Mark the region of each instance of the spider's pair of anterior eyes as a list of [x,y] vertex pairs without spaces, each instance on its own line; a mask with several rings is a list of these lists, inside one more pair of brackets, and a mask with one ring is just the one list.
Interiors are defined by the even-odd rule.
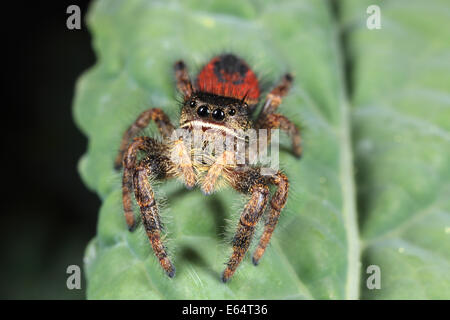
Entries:
[[[217,108],[213,110],[211,114],[212,118],[218,121],[221,121],[225,119],[225,113],[222,108]],[[206,105],[202,105],[197,109],[197,113],[200,117],[205,118],[209,116],[210,112],[209,107]],[[233,117],[236,113],[236,109],[232,107],[228,109],[228,114]],[[196,101],[192,100],[191,102],[190,100],[190,107],[195,108],[197,105]]]

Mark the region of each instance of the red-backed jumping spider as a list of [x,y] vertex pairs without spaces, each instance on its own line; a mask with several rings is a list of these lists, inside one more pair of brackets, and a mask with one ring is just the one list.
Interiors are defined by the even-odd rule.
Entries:
[[[232,155],[229,162],[230,152],[226,151],[214,155],[213,160],[208,162],[191,157],[192,152],[191,147],[181,138],[175,139],[171,138],[175,128],[162,110],[156,107],[143,112],[124,134],[115,163],[116,169],[124,168],[122,185],[124,213],[130,231],[134,230],[136,223],[132,207],[132,191],[140,208],[143,224],[155,254],[160,264],[170,278],[175,275],[175,269],[168,256],[161,238],[161,226],[158,208],[149,178],[163,180],[176,177],[181,178],[188,189],[198,184],[205,194],[211,194],[220,180],[242,193],[249,195],[250,199],[242,211],[236,233],[233,239],[233,252],[222,275],[222,279],[225,283],[232,276],[248,250],[256,225],[263,214],[268,203],[270,207],[262,236],[252,258],[254,264],[257,265],[269,242],[287,198],[289,185],[288,178],[280,171],[270,175],[262,175],[260,166],[236,163]],[[180,128],[193,132],[211,131],[218,135],[223,134],[230,134],[238,138],[237,130],[258,129],[280,129],[286,132],[292,140],[293,152],[299,158],[302,152],[300,135],[298,129],[288,118],[275,112],[290,88],[293,79],[290,74],[286,74],[275,88],[268,94],[259,114],[253,122],[251,117],[260,99],[260,84],[255,74],[243,60],[232,54],[224,54],[215,57],[200,71],[194,84],[191,83],[185,64],[181,61],[176,62],[174,67],[177,87],[184,97],[181,110]],[[144,136],[132,138],[153,120],[163,138],[163,142]],[[277,189],[270,200],[269,184],[275,185]],[[183,161],[173,161],[173,154],[178,155]],[[138,161],[137,156],[140,151],[144,153],[142,160]]]

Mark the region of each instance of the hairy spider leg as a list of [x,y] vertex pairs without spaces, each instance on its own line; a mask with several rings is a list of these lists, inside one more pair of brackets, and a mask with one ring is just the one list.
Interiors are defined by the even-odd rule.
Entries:
[[187,99],[191,96],[193,92],[193,88],[192,83],[189,76],[187,68],[185,64],[182,60],[178,60],[174,65],[176,84],[177,89],[182,93],[185,99]]
[[265,102],[259,115],[256,121],[255,127],[258,129],[267,129],[267,136],[270,142],[271,133],[271,129],[280,129],[285,132],[290,137],[294,154],[296,157],[300,158],[302,154],[302,141],[300,132],[295,124],[291,122],[288,118],[280,114],[274,113],[280,105],[284,96],[289,92],[293,81],[292,75],[286,73],[282,78],[279,84],[269,93],[267,95]]
[[[125,154],[123,164],[124,162],[123,185],[122,189],[123,197],[123,203],[126,221],[131,232],[135,229],[136,224],[132,207],[131,192],[134,191],[135,198],[140,209],[141,216],[144,227],[154,252],[160,264],[169,277],[173,277],[175,273],[175,268],[168,257],[166,249],[161,239],[161,224],[159,215],[159,211],[149,179],[150,176],[155,179],[162,180],[174,177],[174,164],[169,160],[167,146],[149,137],[136,137],[128,148]],[[146,156],[137,164],[137,155],[139,151],[145,152]]]
[[135,170],[133,177],[135,196],[140,209],[142,220],[148,237],[154,252],[161,266],[169,277],[173,277],[175,274],[175,268],[169,258],[165,247],[161,238],[161,224],[158,210],[153,191],[148,178],[151,174],[151,166],[154,165],[143,160]]
[[302,141],[300,132],[296,125],[283,115],[275,113],[271,113],[273,114],[268,114],[265,118],[264,122],[261,123],[261,127],[258,129],[267,129],[267,136],[269,143],[271,138],[271,129],[280,129],[288,135],[291,140],[292,147],[294,155],[299,159],[302,155]]
[[255,230],[256,225],[260,219],[260,218],[263,213],[268,201],[269,195],[269,190],[267,186],[263,185],[255,185],[252,189],[252,195],[249,201],[245,207],[241,215],[236,233],[233,239],[233,252],[222,275],[222,281],[227,282],[234,273],[244,257],[248,249]]
[[119,170],[122,166],[123,155],[127,149],[131,139],[139,133],[139,131],[147,127],[152,119],[155,122],[161,135],[165,138],[170,137],[170,136],[174,129],[174,127],[171,123],[168,117],[161,109],[157,108],[152,108],[143,112],[139,115],[135,121],[125,132],[122,138],[118,153],[115,160],[114,165],[115,169]]
[[264,253],[273,233],[278,222],[281,211],[285,205],[287,200],[288,193],[289,187],[289,182],[287,177],[283,173],[279,172],[274,176],[270,180],[271,183],[277,186],[277,190],[272,197],[270,203],[270,211],[267,217],[263,233],[260,240],[258,245],[253,255],[252,260],[254,265],[258,265],[259,261]]

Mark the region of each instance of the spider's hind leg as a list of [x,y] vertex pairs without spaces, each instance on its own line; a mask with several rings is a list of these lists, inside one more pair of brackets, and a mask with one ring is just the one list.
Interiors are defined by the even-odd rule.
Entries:
[[174,67],[176,82],[177,89],[182,93],[185,99],[191,96],[193,92],[193,88],[188,72],[187,68],[185,64],[181,59],[174,64]]

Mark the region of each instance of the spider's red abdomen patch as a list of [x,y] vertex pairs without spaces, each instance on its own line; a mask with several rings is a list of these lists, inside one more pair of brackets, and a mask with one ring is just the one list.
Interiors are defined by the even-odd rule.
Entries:
[[222,96],[235,98],[241,100],[243,100],[250,105],[255,104],[258,100],[260,93],[259,82],[254,72],[249,67],[245,61],[232,54],[225,54],[213,58],[207,65],[205,65],[198,75],[196,81],[197,90]]

